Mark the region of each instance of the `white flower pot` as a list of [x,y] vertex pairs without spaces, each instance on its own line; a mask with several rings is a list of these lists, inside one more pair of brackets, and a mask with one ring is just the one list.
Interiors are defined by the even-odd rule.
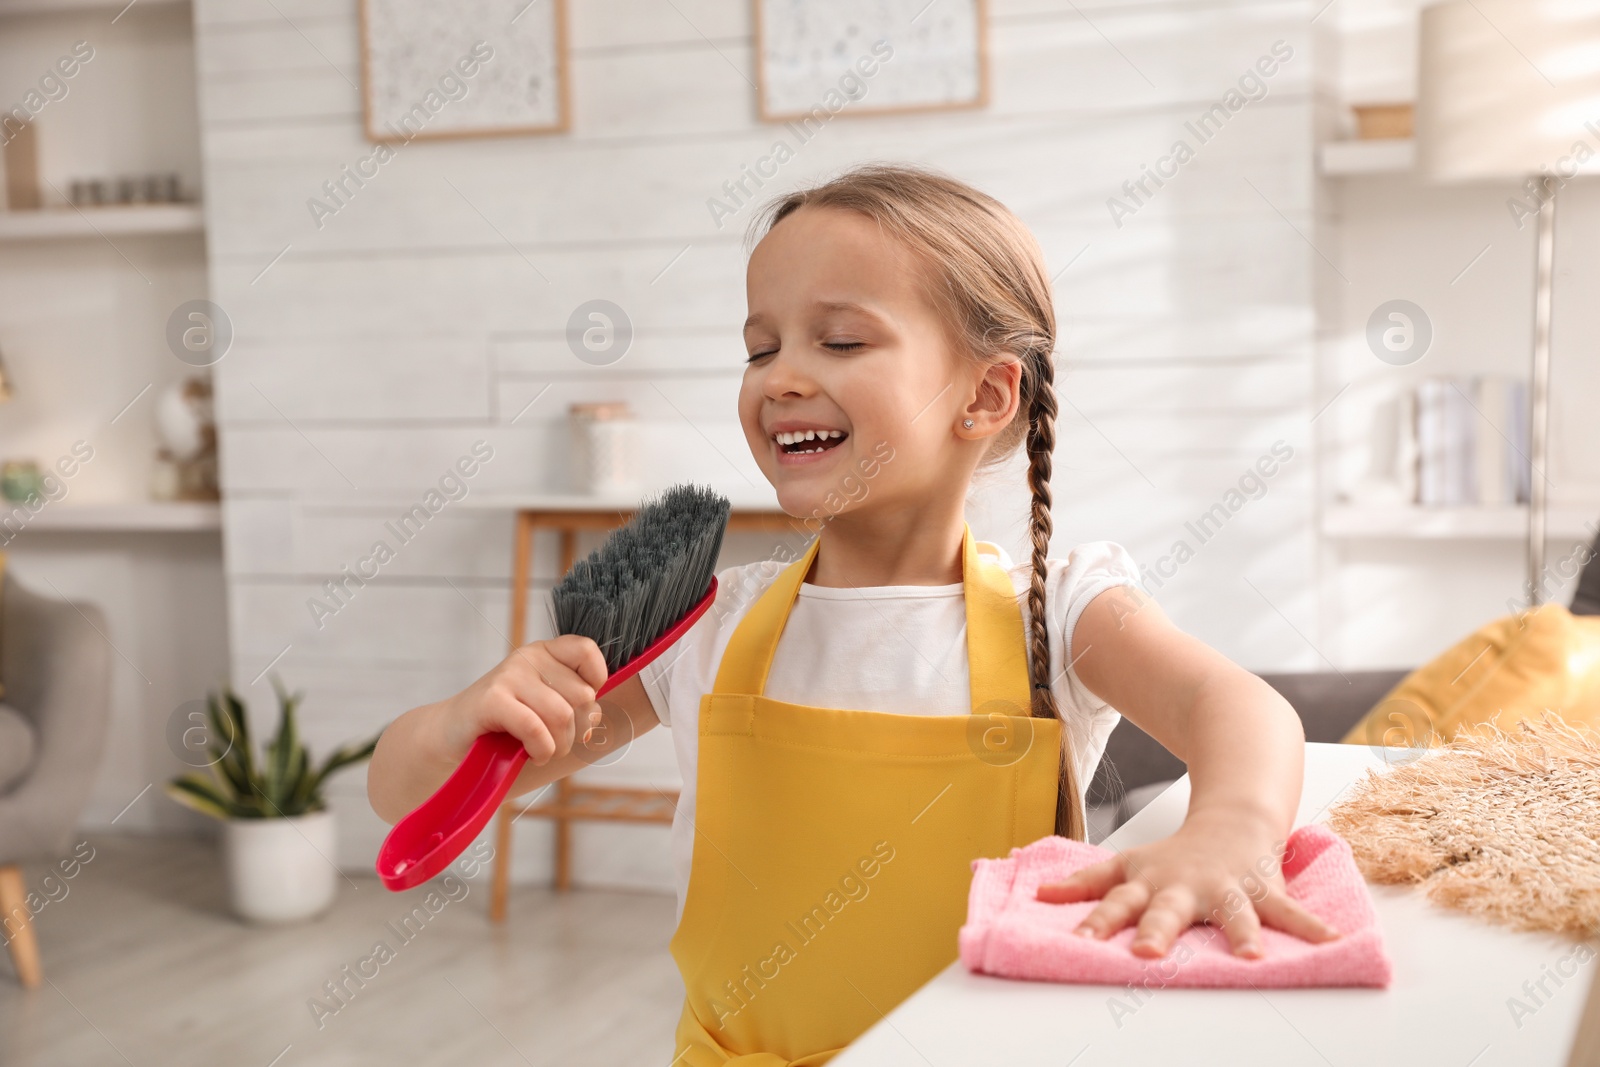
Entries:
[[339,875],[335,863],[336,835],[333,813],[325,811],[287,818],[231,819],[224,822],[224,853],[233,911],[244,920],[261,923],[282,923],[309,918],[323,912],[334,900]]

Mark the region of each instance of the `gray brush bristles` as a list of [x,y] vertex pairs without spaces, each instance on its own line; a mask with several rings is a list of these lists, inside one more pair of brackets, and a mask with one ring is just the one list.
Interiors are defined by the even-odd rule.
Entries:
[[589,636],[601,648],[609,672],[626,665],[663,634],[705,595],[714,574],[730,510],[730,502],[709,488],[686,484],[667,489],[658,499],[647,501],[627,524],[613,533],[601,548],[576,563],[552,591],[558,633]]

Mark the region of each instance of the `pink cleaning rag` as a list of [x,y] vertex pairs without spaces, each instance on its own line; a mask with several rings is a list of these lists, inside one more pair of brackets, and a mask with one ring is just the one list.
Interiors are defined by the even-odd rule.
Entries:
[[1165,957],[1150,960],[1130,953],[1135,927],[1126,927],[1104,941],[1073,934],[1074,928],[1095,908],[1099,901],[1061,904],[1037,901],[1036,889],[1114,855],[1109,849],[1056,836],[1043,838],[1002,858],[974,860],[967,922],[959,932],[960,958],[968,970],[1002,977],[1080,983],[1136,984],[1184,987],[1233,987],[1388,986],[1392,971],[1369,894],[1347,843],[1322,825],[1307,825],[1290,833],[1281,865],[1290,897],[1341,932],[1339,939],[1315,944],[1263,924],[1259,959],[1233,956],[1226,934],[1219,928],[1197,924],[1182,934]]

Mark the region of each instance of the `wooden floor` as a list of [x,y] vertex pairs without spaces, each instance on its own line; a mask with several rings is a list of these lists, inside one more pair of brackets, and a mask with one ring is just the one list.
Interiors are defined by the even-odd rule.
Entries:
[[[0,1065],[7,1067],[126,1066],[341,1067],[455,1065],[663,1065],[669,1062],[682,989],[668,949],[674,903],[667,895],[581,890],[563,895],[532,888],[514,890],[506,926],[493,929],[486,920],[487,883],[473,884],[404,940],[395,927],[424,893],[389,894],[374,877],[351,876],[330,913],[311,923],[279,928],[247,927],[227,914],[219,854],[192,838],[90,837],[97,854],[36,916],[46,984],[25,992],[0,951]],[[393,957],[365,964],[364,986],[350,979],[342,1007],[323,987],[373,955],[381,940]],[[338,1009],[318,1020],[307,1003],[314,997]],[[44,867],[28,867],[29,887],[40,891]]]

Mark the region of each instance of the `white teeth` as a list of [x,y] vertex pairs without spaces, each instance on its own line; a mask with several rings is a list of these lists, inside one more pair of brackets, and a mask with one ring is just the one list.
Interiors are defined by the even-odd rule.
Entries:
[[843,431],[835,430],[807,430],[803,431],[791,431],[779,432],[774,435],[774,439],[781,445],[790,445],[813,440],[824,440],[843,437]]

